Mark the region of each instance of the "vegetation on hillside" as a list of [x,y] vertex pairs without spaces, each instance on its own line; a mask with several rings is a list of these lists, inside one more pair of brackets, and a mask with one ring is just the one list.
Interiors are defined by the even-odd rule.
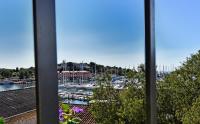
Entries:
[[[109,66],[105,66],[100,64],[94,63],[96,62],[84,63],[80,63],[66,62],[68,63],[63,62],[63,63],[58,64],[58,71],[62,71],[63,69],[64,68],[69,71],[74,71],[72,70],[78,71],[83,70],[90,71],[92,73],[101,74],[107,73],[112,74],[116,74],[121,76],[125,74],[124,73],[129,69],[121,68],[123,67]],[[65,63],[65,65],[62,64]]]
[[[121,75],[121,76],[128,72],[129,72],[130,69],[127,69],[119,67],[113,66],[114,67],[108,66],[106,66],[94,63],[95,62],[92,62],[88,63],[83,63],[83,70],[89,71],[94,74],[96,69],[96,73],[97,75],[102,74],[106,74],[104,73],[110,74],[114,74]],[[2,79],[14,77],[18,77],[20,79],[24,79],[34,77],[35,72],[35,68],[34,67],[26,68],[19,68],[17,67],[16,69],[12,69],[0,68],[0,79]],[[66,70],[71,71],[76,70],[74,71],[78,71],[82,70],[82,63],[76,63],[76,67],[72,62],[67,62],[66,65]],[[58,64],[58,71],[62,71],[63,69],[62,65],[60,64]]]
[[16,77],[20,79],[24,79],[34,77],[35,69],[32,67],[28,68],[27,69],[25,68],[8,69],[0,69],[0,79],[11,78],[12,77]]

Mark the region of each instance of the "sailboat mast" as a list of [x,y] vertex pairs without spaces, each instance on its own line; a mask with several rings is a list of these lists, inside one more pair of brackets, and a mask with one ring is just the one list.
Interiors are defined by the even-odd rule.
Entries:
[[96,61],[95,63],[95,81],[96,79]]
[[74,62],[73,64],[73,84],[74,82]]
[[82,67],[81,66],[82,76],[81,83],[83,83],[83,60],[81,65]]

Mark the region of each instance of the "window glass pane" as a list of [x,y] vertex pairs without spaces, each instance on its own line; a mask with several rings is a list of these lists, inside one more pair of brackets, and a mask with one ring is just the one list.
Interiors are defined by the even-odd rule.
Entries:
[[158,112],[159,119],[159,123],[169,123],[173,124],[175,123],[192,124],[196,124],[200,122],[199,118],[200,106],[200,84],[199,80],[200,78],[199,73],[200,61],[200,54],[199,50],[200,46],[199,41],[200,24],[199,7],[200,1],[196,0],[189,0],[191,1],[183,0],[155,0],[156,6],[156,25],[157,61],[157,79],[158,101],[158,106],[159,114]]
[[33,33],[32,10],[32,0],[1,0],[0,3],[0,56],[1,60],[0,61],[0,123],[2,124],[3,119],[7,123],[12,124],[21,123],[19,124],[26,123],[36,123],[36,110],[35,112],[36,107],[35,88],[35,77],[34,73],[35,71],[34,64]]
[[[144,100],[144,85],[145,81],[144,72],[144,4],[142,0],[129,0],[125,1],[121,0],[83,0],[57,0],[56,3],[57,40],[58,58],[58,77],[59,83],[60,113],[60,121],[68,121],[73,118],[79,119],[83,123],[102,123],[106,124],[113,123],[144,123],[145,119]],[[76,111],[68,118],[63,118],[62,113],[65,109],[68,110]],[[70,111],[63,112],[69,115]]]

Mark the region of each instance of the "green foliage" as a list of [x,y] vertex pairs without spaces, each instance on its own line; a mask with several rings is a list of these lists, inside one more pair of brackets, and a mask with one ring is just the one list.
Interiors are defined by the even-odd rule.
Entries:
[[78,118],[73,118],[72,121],[74,124],[78,124],[82,121]]
[[138,89],[133,86],[129,86],[128,89],[125,90],[120,93],[120,98],[121,104],[118,111],[120,119],[120,123],[137,124],[141,124],[145,122],[145,117],[144,100],[144,92],[140,89]]
[[[143,84],[144,79],[140,80],[138,79],[136,83],[130,82],[127,84],[127,88],[123,90],[118,90],[113,88],[108,81],[109,78],[105,78],[102,82],[100,87],[94,90],[93,100],[95,100],[95,103],[91,105],[91,111],[97,123],[102,124],[139,124],[144,123],[145,119],[144,98],[144,87],[138,88],[138,84]],[[131,71],[133,70],[127,70],[127,75],[128,73],[132,76],[130,76],[131,79],[135,79],[140,77],[144,78],[144,74],[141,70],[141,72]],[[140,73],[140,76],[139,74],[137,75],[136,73]],[[141,81],[143,82],[138,82]]]
[[9,69],[1,69],[0,72],[1,77],[4,78],[8,78],[12,76],[13,70]]
[[19,72],[18,73],[20,79],[30,78],[30,77],[34,75],[34,69],[33,71],[30,67],[29,69],[20,68]]
[[66,113],[69,113],[70,109],[69,105],[67,104],[61,104],[60,106],[62,110]]
[[136,72],[132,70],[128,69],[126,73],[127,78],[129,79],[133,79],[135,75]]
[[2,117],[0,117],[0,124],[4,124],[5,122],[4,123],[4,118]]
[[191,108],[196,101],[197,99],[200,95],[200,65],[200,52],[196,53],[198,54],[193,55],[189,58],[187,58],[187,61],[183,63],[181,67],[167,76],[164,80],[159,82],[157,88],[158,86],[158,95],[159,115],[159,119],[160,123],[164,123],[169,124],[169,123],[174,124],[178,124],[183,122],[181,121],[185,118],[185,114],[192,110],[191,109]]
[[[159,124],[200,124],[200,70],[200,50],[198,53],[193,55],[184,62],[181,67],[167,75],[165,77],[163,80],[157,81],[157,94],[158,118]],[[137,70],[138,71],[134,71],[124,70],[126,75],[129,79],[129,85],[128,83],[127,88],[120,91],[110,88],[103,86],[95,90],[94,95],[94,99],[98,101],[99,100],[103,100],[108,102],[97,102],[92,105],[92,112],[94,116],[98,123],[105,124],[140,124],[145,122],[145,107],[144,109],[145,104],[144,100],[145,94],[144,96],[145,84],[145,76],[144,72],[145,70],[144,65],[140,65]],[[110,101],[107,99],[111,99]]]
[[[94,92],[93,98],[95,101],[95,103],[91,105],[91,111],[97,123],[104,124],[125,124],[129,123],[140,124],[145,122],[145,117],[144,98],[144,71],[142,70],[138,71],[127,69],[125,73],[131,82],[128,83],[126,88],[122,90],[118,90],[113,88],[110,84],[110,81],[109,74],[105,74],[102,79],[100,84],[101,84],[99,88],[95,89]],[[143,78],[143,79],[139,79],[139,78]]]
[[199,124],[200,122],[200,95],[199,97],[193,104],[189,111],[184,115],[183,120],[183,124]]
[[106,74],[104,73],[110,74],[114,74],[122,76],[123,75],[124,77],[124,71],[126,71],[126,69],[122,69],[121,67],[112,66],[114,67],[108,66],[106,66],[93,63],[95,62],[90,62],[89,67],[90,65],[90,72],[94,73],[95,68],[96,66],[96,73],[99,74]]
[[28,78],[30,78],[34,76],[35,70],[33,67],[27,68],[28,69],[22,68],[19,69],[18,67],[15,69],[0,69],[0,78],[3,79],[13,77],[17,77],[21,79]]
[[119,91],[110,86],[101,86],[101,87],[95,90],[94,93],[94,98],[96,102],[95,103],[91,105],[91,110],[94,117],[97,123],[102,124],[139,124],[144,123],[145,119],[144,99],[144,93],[142,89],[137,89],[137,88],[133,86],[129,86],[128,89],[122,90],[124,91]]
[[100,88],[96,89],[95,89],[93,98],[95,101],[95,103],[91,105],[91,111],[97,123],[106,124],[110,124],[117,123],[118,118],[117,112],[119,105],[118,100],[119,102],[119,94],[115,89],[110,86],[100,86]]

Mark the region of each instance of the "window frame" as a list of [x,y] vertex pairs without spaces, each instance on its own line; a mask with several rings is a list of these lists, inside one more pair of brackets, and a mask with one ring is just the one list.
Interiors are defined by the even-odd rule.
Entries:
[[[38,124],[59,124],[58,117],[58,96],[57,65],[57,61],[56,38],[56,26],[55,19],[56,21],[55,12],[55,0],[33,0],[33,5],[34,39],[34,45],[36,72],[36,86],[37,120]],[[145,18],[145,67],[146,89],[146,104],[147,124],[157,124],[156,97],[156,71],[155,56],[156,58],[155,51],[155,24],[154,14],[155,16],[154,7],[154,0],[144,0]]]
[[146,0],[144,1],[145,17],[145,75],[146,85],[145,90],[146,88],[146,95],[145,93],[146,99],[146,114],[147,118],[146,122],[149,124],[157,124],[157,112],[156,93],[156,62],[155,37],[155,0]]
[[33,11],[34,33],[34,46],[36,73],[36,97],[37,119],[37,123],[40,124],[58,124],[58,90],[57,69],[57,60],[56,39],[56,33],[55,12],[55,0],[33,0]]

